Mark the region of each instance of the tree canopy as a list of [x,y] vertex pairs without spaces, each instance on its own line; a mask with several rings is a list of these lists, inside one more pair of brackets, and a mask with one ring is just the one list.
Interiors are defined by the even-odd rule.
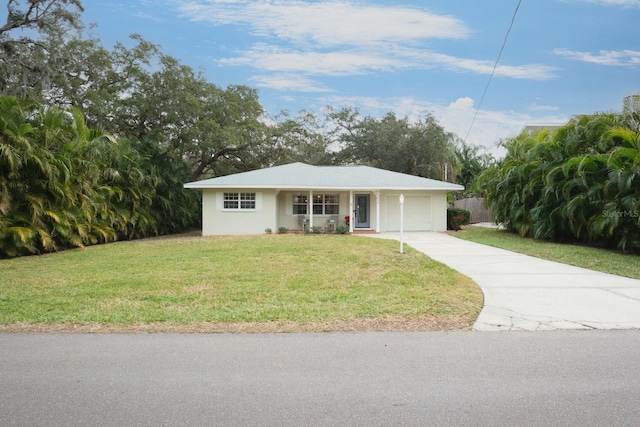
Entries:
[[39,100],[54,86],[54,82],[59,76],[61,63],[69,60],[65,51],[66,41],[72,33],[76,33],[83,28],[81,14],[84,10],[79,0],[7,0],[7,20],[0,28],[0,94],[17,96],[24,99]]
[[408,118],[397,118],[395,114],[390,112],[380,119],[369,117],[360,118],[359,111],[345,108],[338,111],[330,111],[327,116],[334,124],[331,135],[342,148],[336,155],[337,161],[347,163],[363,163],[371,166],[403,173],[430,178],[443,179],[444,165],[449,163],[454,156],[454,135],[445,131],[430,113],[423,118],[412,123]]
[[304,110],[295,117],[284,111],[270,118],[261,106],[257,90],[243,85],[219,87],[139,35],[130,34],[131,48],[119,42],[109,49],[87,31],[82,19],[83,8],[80,0],[8,0],[6,23],[0,27],[0,238],[0,257],[45,252],[69,247],[176,232],[199,226],[199,194],[182,187],[186,182],[297,161],[313,164],[364,164],[419,176],[452,180],[457,175],[445,171],[461,171],[453,135],[446,131],[430,113],[415,122],[389,112],[381,118],[361,115],[357,109],[328,107],[323,117]]

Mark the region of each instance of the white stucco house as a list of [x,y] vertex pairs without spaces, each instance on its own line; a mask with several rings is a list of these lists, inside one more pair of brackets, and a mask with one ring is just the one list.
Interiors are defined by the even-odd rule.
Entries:
[[386,232],[400,230],[400,194],[404,196],[403,213],[403,231],[445,231],[447,226],[447,192],[464,190],[464,186],[365,166],[314,166],[302,163],[292,163],[284,165],[193,182],[185,184],[185,188],[202,190],[202,235],[263,234],[268,227],[275,232],[282,226],[292,230],[301,230],[305,227],[348,225],[350,231]]

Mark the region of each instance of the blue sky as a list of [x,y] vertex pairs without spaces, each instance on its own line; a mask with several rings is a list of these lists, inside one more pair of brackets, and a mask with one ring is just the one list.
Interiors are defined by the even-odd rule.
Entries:
[[285,110],[294,116],[303,109],[321,114],[326,105],[357,107],[363,115],[380,116],[392,110],[399,117],[419,118],[431,112],[447,130],[474,144],[484,146],[496,156],[502,153],[493,146],[498,140],[517,134],[526,124],[563,123],[573,115],[622,110],[623,97],[640,93],[640,0],[522,0],[507,41],[484,100],[480,102],[519,1],[515,0],[332,1],[154,0],[84,0],[84,22],[98,24],[94,32],[108,48],[118,41],[130,46],[128,35],[135,32],[161,47],[163,52],[200,71],[216,86],[245,85],[259,89],[261,103],[271,116]]

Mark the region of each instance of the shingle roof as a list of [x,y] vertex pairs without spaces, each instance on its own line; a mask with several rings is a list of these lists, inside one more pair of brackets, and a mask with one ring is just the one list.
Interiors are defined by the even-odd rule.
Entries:
[[194,189],[223,188],[239,188],[312,189],[357,190],[428,190],[459,191],[465,189],[461,185],[365,166],[314,166],[299,162],[289,164],[188,183],[183,187]]

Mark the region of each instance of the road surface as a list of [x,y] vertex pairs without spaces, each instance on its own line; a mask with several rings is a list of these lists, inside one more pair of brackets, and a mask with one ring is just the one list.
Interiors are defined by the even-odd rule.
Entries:
[[640,424],[640,330],[623,331],[481,332],[265,334],[191,334],[0,334],[0,426],[400,426],[490,425],[495,426],[538,425],[623,426]]

